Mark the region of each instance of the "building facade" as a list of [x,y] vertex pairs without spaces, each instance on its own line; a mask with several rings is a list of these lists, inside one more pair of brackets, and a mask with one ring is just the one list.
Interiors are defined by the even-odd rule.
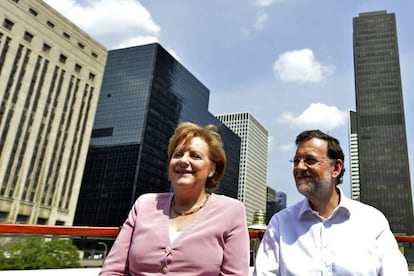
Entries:
[[168,142],[178,122],[189,121],[203,125],[208,124],[216,124],[222,137],[228,161],[224,177],[215,192],[237,198],[240,147],[241,139],[212,115],[208,110],[209,90],[164,49],[158,43],[109,51],[103,82],[81,189],[75,219],[75,225],[118,226],[123,223],[132,205],[141,194],[153,192],[169,192],[172,188],[168,178],[168,163],[167,152]]
[[278,212],[287,207],[287,197],[286,193],[282,192],[278,191],[280,192],[276,192],[276,212]]
[[359,169],[358,138],[356,118],[356,111],[350,111],[349,116],[350,114],[349,127],[349,150],[350,168],[351,190],[351,198],[355,200],[360,200],[360,190]]
[[251,113],[233,113],[231,114],[216,115],[217,118],[226,125],[234,132],[241,137],[240,166],[238,197],[240,201],[244,202],[246,209],[248,225],[252,222],[255,210],[259,210],[266,211],[267,169],[268,143],[268,131],[257,121]]
[[2,0],[0,4],[0,142],[0,222],[56,225],[72,225],[83,172],[107,54],[105,48],[41,0]]
[[268,224],[271,218],[276,212],[276,190],[268,186],[267,185],[266,200],[266,224]]
[[375,12],[363,13],[353,19],[353,39],[356,100],[356,127],[357,131],[360,191],[360,201],[367,203],[380,209],[389,220],[393,233],[414,234],[414,222],[409,165],[406,136],[405,121],[402,90],[396,22],[395,14],[384,11]]

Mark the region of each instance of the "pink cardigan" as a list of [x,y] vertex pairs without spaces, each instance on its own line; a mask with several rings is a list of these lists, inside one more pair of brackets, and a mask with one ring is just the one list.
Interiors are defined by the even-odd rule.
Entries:
[[249,272],[249,239],[244,206],[240,201],[221,195],[212,194],[206,205],[199,212],[198,216],[191,226],[184,231],[171,243],[169,239],[169,212],[172,193],[162,193],[160,194],[145,194],[139,197],[130,212],[101,270],[100,275],[175,275],[179,276],[194,275],[237,275],[246,276]]

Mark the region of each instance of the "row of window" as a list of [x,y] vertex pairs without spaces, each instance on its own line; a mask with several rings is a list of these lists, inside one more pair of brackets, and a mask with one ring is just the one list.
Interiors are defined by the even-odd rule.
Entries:
[[[14,223],[17,224],[25,224],[29,223],[29,216],[20,214],[18,214]],[[7,212],[0,211],[0,223],[3,222],[10,222],[7,220],[8,218],[9,213]],[[46,225],[48,220],[47,218],[38,217],[36,221],[36,224],[39,225]],[[55,225],[65,225],[65,222],[60,220],[55,221]]]
[[[30,7],[28,10],[29,14],[35,17],[39,16],[38,15],[38,11]],[[46,24],[49,28],[53,29],[55,28],[55,24],[49,20],[48,21],[47,19]],[[68,33],[64,31],[63,30],[62,34],[65,39],[69,40],[71,39],[71,35]],[[84,43],[78,42],[78,44],[77,44],[80,49],[84,49],[85,47]],[[92,57],[97,58],[98,56],[98,54],[96,52],[92,51],[91,54]],[[19,3],[19,0],[11,0],[14,1],[12,2]]]
[[[14,23],[8,19],[6,17],[3,22],[3,27],[4,27],[9,30],[12,30]],[[23,39],[29,43],[31,43],[34,37],[34,35],[27,31],[25,31],[23,38]],[[49,53],[51,49],[51,46],[46,43],[43,43],[42,50],[45,53]],[[65,64],[67,60],[67,56],[63,54],[60,54],[59,58],[59,62],[63,64]],[[81,64],[76,63],[74,69],[75,72],[80,73],[82,68]],[[89,80],[94,82],[95,78],[95,74],[91,72],[89,74]]]
[[[41,97],[33,93],[29,93],[30,96],[25,99],[25,108],[29,108],[29,102],[33,101],[31,112],[25,112],[17,127],[18,131],[17,137],[23,141],[22,143],[14,143],[11,152],[10,162],[8,162],[6,172],[3,183],[11,183],[0,188],[0,194],[12,198],[16,189],[18,173],[16,170],[21,167],[22,159],[27,157],[25,148],[29,137],[29,129],[24,130],[23,125],[28,121],[28,125],[32,125],[33,121],[32,114],[36,113],[36,101]],[[37,155],[33,155],[30,164],[31,168],[28,171],[32,173],[31,177],[26,179],[25,187],[21,199],[25,201],[33,201],[34,197],[34,192],[37,188],[37,184],[39,179],[41,166],[33,167],[34,164],[42,164],[43,162],[48,139],[42,132],[50,133],[51,123],[53,120],[55,112],[49,109],[56,109],[58,94],[54,95],[50,94],[48,97],[48,104],[45,105],[43,118],[47,118],[49,113],[52,112],[50,118],[45,122],[41,124],[35,144],[36,149],[34,151]],[[15,56],[13,70],[13,74],[20,77],[16,78],[9,78],[17,81],[16,87],[20,87],[29,58],[31,51],[20,44]],[[51,205],[53,196],[56,190],[57,174],[55,173],[54,179],[48,174],[48,183],[52,183],[52,185],[45,185],[41,205]],[[94,89],[86,84],[83,97],[81,112],[87,115],[79,117],[87,117],[90,107],[90,100]],[[40,78],[39,83],[43,83],[43,79],[47,72],[47,67],[48,61],[44,59],[44,65],[41,64],[42,57],[38,55],[38,60],[36,64],[36,72],[40,72],[42,66],[41,74],[33,75],[33,78]],[[11,89],[13,82],[6,88],[3,100],[8,103],[10,95],[12,97],[10,101],[15,105],[17,100],[17,95],[20,91],[16,88],[12,94]],[[10,108],[4,118],[6,119],[5,126],[1,135],[1,141],[5,140],[13,113],[14,108]],[[60,77],[58,75],[58,68],[56,65],[53,82],[57,81],[57,87],[61,87],[64,78],[62,69]],[[70,163],[74,158],[74,163],[78,164],[79,149],[73,149],[74,154],[70,154]],[[84,134],[84,122],[78,120],[76,127],[77,132]],[[59,204],[60,208],[67,209],[70,195],[65,194],[65,201]],[[65,116],[71,116],[71,111],[75,102],[75,96],[71,102],[71,108],[65,108],[63,114],[68,114]],[[72,75],[71,84],[67,91],[72,91],[73,87],[79,88],[79,81],[74,85],[74,76]],[[29,91],[35,91],[34,84],[39,82],[35,79],[32,79]],[[52,168],[48,171],[59,171],[61,157],[54,163],[59,163],[56,168]],[[76,95],[79,93],[66,93],[67,97],[65,101],[65,106],[69,103],[69,95]],[[65,179],[68,179],[68,171],[72,168],[71,174],[75,173],[76,169],[68,166]],[[68,132],[71,120],[67,119],[67,126],[59,129],[64,129]],[[64,182],[72,184],[74,176],[70,175],[71,181]],[[54,89],[49,89],[49,93],[53,93]],[[41,89],[36,89],[37,93],[40,93]],[[64,152],[61,150],[56,150],[53,152]],[[61,144],[66,142],[66,136]],[[56,89],[57,93],[62,89]],[[67,189],[71,191],[71,186]],[[22,63],[19,60],[24,59]]]

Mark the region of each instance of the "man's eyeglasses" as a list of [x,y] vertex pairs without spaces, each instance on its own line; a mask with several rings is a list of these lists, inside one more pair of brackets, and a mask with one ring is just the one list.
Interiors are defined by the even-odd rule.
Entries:
[[326,157],[322,158],[318,158],[310,156],[307,157],[303,158],[300,158],[296,157],[292,160],[289,161],[292,162],[294,166],[298,166],[302,160],[306,166],[312,166],[318,163],[322,162],[326,160],[328,160],[330,159]]

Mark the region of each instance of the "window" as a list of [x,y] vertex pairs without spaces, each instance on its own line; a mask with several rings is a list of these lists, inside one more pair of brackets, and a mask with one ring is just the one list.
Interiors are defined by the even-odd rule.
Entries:
[[75,71],[79,73],[81,71],[82,67],[81,65],[77,64],[75,64]]
[[90,72],[89,75],[89,79],[90,81],[94,81],[95,79],[95,74],[94,74]]
[[47,223],[47,219],[45,218],[40,218],[40,216],[37,220],[37,223],[35,224],[40,225],[46,225]]
[[78,46],[80,49],[84,49],[85,47],[82,43],[78,42]]
[[91,53],[92,57],[97,58],[99,56],[94,52]]
[[27,32],[25,32],[24,36],[24,40],[28,41],[26,42],[31,42],[33,38],[33,35],[31,33]]
[[18,215],[16,219],[16,224],[25,224],[29,221],[28,220],[29,217],[25,215]]
[[55,26],[55,24],[49,21],[47,21],[47,26],[51,28],[54,28]]
[[8,214],[9,213],[5,212],[0,211],[0,222],[5,222],[7,219]]
[[44,42],[42,49],[43,52],[48,53],[50,52],[51,48],[51,46],[45,43]]
[[37,16],[38,14],[38,12],[31,8],[29,8],[29,13],[34,16]]
[[91,137],[94,138],[105,137],[109,137],[113,135],[113,128],[102,128],[100,129],[94,129],[93,128]]
[[64,64],[66,63],[67,57],[65,55],[61,54],[59,58],[59,61]]
[[69,39],[70,39],[70,35],[68,33],[64,32],[63,33],[64,38]]
[[6,18],[5,18],[3,22],[3,27],[4,27],[9,30],[11,30],[14,24],[13,22]]

